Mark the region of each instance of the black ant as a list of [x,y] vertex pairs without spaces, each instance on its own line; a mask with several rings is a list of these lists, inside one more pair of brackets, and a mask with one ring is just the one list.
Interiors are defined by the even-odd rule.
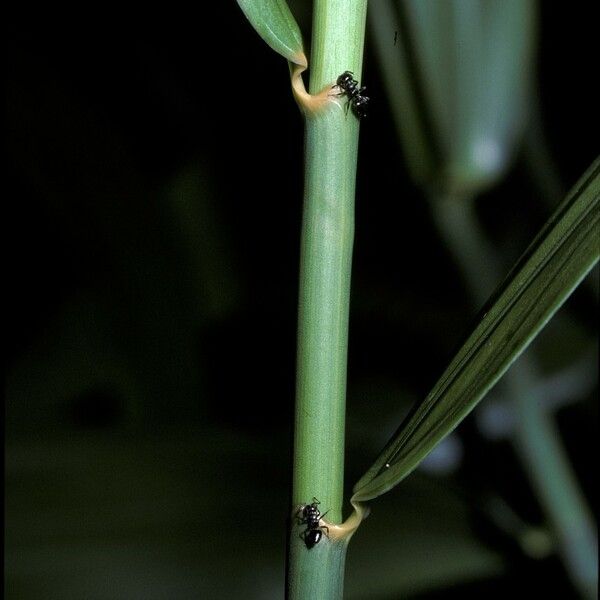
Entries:
[[337,78],[336,84],[342,91],[337,95],[346,95],[348,98],[355,116],[360,119],[365,117],[367,105],[369,101],[369,97],[362,95],[366,89],[365,87],[359,88],[358,81],[353,78],[353,73],[349,71],[346,71]]
[[313,547],[322,539],[323,530],[328,536],[329,532],[329,527],[320,524],[320,519],[324,517],[327,513],[321,514],[318,508],[320,502],[313,496],[313,503],[300,507],[296,514],[299,525],[306,525],[306,529],[300,535],[309,550]]

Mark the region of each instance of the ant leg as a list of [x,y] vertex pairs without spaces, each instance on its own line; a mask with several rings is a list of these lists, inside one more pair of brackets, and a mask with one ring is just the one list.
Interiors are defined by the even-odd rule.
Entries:
[[294,516],[297,520],[301,520],[301,514],[303,511],[306,505],[301,505],[297,510]]
[[326,530],[326,536],[329,537],[329,528],[326,526],[320,526],[321,530]]

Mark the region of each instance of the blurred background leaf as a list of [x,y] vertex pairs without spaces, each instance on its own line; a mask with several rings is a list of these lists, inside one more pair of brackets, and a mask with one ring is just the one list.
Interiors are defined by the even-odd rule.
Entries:
[[[375,2],[370,12],[374,44],[383,69],[384,81],[409,164],[416,180],[454,191],[478,191],[496,181],[505,170],[514,153],[528,116],[536,45],[537,4],[532,0],[512,0],[501,2],[490,0],[451,0],[444,2],[397,1]],[[388,43],[393,35],[395,44]]]

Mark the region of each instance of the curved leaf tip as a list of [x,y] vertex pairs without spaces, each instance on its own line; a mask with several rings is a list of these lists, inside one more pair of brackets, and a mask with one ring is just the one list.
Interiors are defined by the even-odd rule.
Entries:
[[300,29],[291,12],[285,0],[237,0],[240,7],[254,28],[264,41],[274,50],[292,63],[307,66]]

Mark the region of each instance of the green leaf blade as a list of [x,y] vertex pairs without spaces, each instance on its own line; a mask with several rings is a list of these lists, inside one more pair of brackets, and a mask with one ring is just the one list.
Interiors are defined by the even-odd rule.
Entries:
[[388,491],[414,470],[433,448],[462,421],[519,356],[568,297],[598,260],[600,253],[600,159],[597,159],[581,179],[535,239],[488,304],[488,310],[427,397],[405,421],[373,465],[355,486],[353,500],[368,501]]
[[240,7],[249,21],[260,36],[271,48],[291,62],[299,65],[306,66],[306,59],[303,46],[301,31],[290,10],[285,0],[237,0]]

